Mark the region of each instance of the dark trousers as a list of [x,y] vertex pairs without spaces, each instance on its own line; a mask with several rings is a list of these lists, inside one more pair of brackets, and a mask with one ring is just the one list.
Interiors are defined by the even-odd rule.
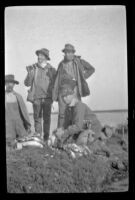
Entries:
[[43,119],[43,126],[44,140],[48,140],[50,130],[51,116],[51,112],[52,100],[50,99],[39,99],[35,100],[33,104],[34,118],[35,132],[42,134],[42,117]]
[[[59,111],[58,118],[58,122],[57,126],[58,128],[63,127],[64,129],[65,119],[65,111],[67,106],[66,105],[62,97],[61,98],[61,94],[59,94],[58,101]],[[81,97],[78,91],[78,89],[76,86],[74,90],[76,95],[79,100],[81,100]]]
[[65,119],[65,115],[66,105],[61,96],[62,95],[59,95],[58,104],[59,108],[58,121],[57,127],[60,128],[60,127],[64,127]]

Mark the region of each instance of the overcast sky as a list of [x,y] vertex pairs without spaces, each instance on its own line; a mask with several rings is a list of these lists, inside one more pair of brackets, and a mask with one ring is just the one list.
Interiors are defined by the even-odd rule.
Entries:
[[[59,63],[63,58],[63,54],[61,51],[66,43],[70,43],[74,45],[76,50],[76,54],[80,56],[94,66],[95,72],[87,81],[92,95],[82,99],[85,102],[94,110],[115,109],[120,109],[127,108],[128,101],[127,100],[127,52],[126,29],[126,11],[124,6],[47,6],[41,6],[27,7],[22,6],[20,7],[8,7],[5,11],[5,74],[12,73],[20,83],[19,85],[15,87],[15,90],[21,94],[27,104],[28,109],[31,113],[32,109],[31,103],[26,102],[27,92],[28,88],[24,86],[24,80],[26,76],[26,66],[34,63],[38,60],[35,54],[35,50],[42,48],[48,48],[50,51],[51,64],[57,69]],[[55,109],[57,109],[57,103],[55,103]]]

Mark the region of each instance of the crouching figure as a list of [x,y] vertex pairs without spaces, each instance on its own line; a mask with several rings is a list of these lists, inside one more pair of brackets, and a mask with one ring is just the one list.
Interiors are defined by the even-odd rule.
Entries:
[[66,104],[65,119],[64,128],[58,128],[54,133],[57,139],[58,144],[75,143],[78,145],[87,145],[88,141],[92,139],[93,134],[95,138],[100,136],[101,131],[102,127],[99,120],[98,120],[96,116],[90,108],[84,103],[80,100],[78,98],[74,90],[76,86],[76,81],[72,80],[66,80],[63,86],[61,86],[61,91],[62,97],[64,101]]

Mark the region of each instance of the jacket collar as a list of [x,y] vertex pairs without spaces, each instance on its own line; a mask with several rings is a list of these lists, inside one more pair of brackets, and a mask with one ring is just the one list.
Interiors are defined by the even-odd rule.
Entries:
[[[81,58],[81,56],[75,55],[74,54],[73,62],[76,61]],[[62,62],[65,62],[65,59],[63,59]]]
[[10,93],[15,94],[15,91],[13,90],[10,92],[9,92],[5,90],[5,94],[6,94]]
[[43,68],[41,69],[47,68],[47,69],[51,68],[51,65],[48,63],[46,63],[46,66],[44,68],[39,65],[41,64],[38,63],[36,64],[38,68]]

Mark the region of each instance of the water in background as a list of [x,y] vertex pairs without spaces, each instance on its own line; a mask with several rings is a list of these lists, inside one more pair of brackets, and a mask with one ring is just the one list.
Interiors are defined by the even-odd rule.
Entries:
[[[107,125],[116,126],[118,124],[126,122],[128,116],[128,112],[126,111],[123,112],[119,111],[117,112],[103,112],[95,113],[100,121],[102,125],[109,124]],[[51,117],[51,125],[50,132],[52,132],[55,128],[56,130],[57,126],[58,114],[52,114]],[[34,126],[33,115],[30,115],[30,118],[32,126],[32,131],[34,131]]]

